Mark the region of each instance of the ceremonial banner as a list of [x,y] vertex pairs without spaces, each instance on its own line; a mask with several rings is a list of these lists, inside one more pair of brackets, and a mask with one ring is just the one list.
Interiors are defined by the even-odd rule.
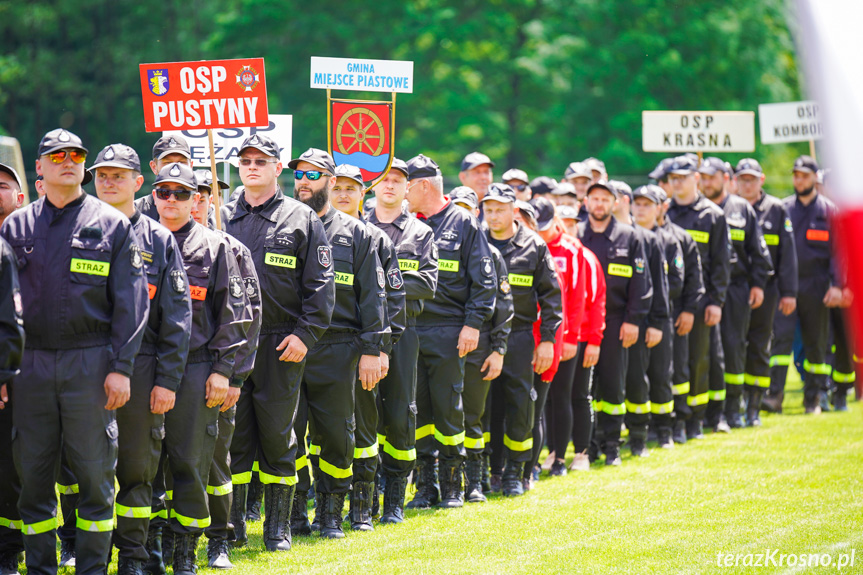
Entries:
[[346,164],[357,166],[361,170],[364,182],[373,182],[383,177],[389,169],[394,155],[394,141],[393,134],[395,101],[387,102],[329,99],[329,129],[328,140],[329,150],[337,165]]

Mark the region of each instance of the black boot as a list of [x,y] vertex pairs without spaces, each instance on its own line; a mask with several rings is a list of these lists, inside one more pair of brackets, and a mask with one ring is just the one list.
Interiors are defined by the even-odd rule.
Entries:
[[246,519],[246,506],[248,490],[248,484],[233,485],[233,495],[232,504],[230,512],[230,521],[233,525],[234,535],[234,539],[231,544],[235,547],[244,547],[248,542]]
[[834,390],[832,396],[832,403],[836,411],[843,412],[848,410],[847,404],[848,388],[844,385],[838,385]]
[[404,503],[407,484],[407,479],[403,477],[399,477],[387,476],[384,493],[383,506],[383,515],[380,520],[382,524],[401,523],[404,521]]
[[197,572],[196,557],[196,548],[200,534],[182,533],[184,534],[175,533],[173,538],[174,542],[173,557],[173,571],[174,575],[195,575]]
[[321,494],[316,491],[314,493],[315,511],[315,515],[313,520],[310,525],[310,530],[313,532],[320,532],[320,524],[322,513],[323,508]]
[[726,399],[724,411],[726,420],[728,425],[731,429],[736,429],[744,426],[740,411],[740,395],[733,395],[729,394]]
[[120,556],[118,559],[117,575],[143,575],[143,571],[142,569],[143,563],[138,560]]
[[320,502],[321,506],[319,510],[321,517],[320,525],[321,537],[332,539],[340,539],[345,537],[344,533],[342,529],[342,514],[346,493],[329,494],[320,493]]
[[374,482],[354,481],[350,501],[350,509],[349,513],[350,517],[351,529],[357,531],[370,531],[375,530],[372,523],[371,506],[371,501],[374,491]]
[[259,474],[253,473],[250,483],[248,485],[248,495],[246,505],[246,521],[261,521],[261,514],[263,490],[263,486],[260,481]]
[[483,493],[482,478],[482,474],[483,460],[481,455],[477,454],[470,454],[466,463],[467,489],[466,487],[466,500],[471,503],[483,503],[488,501]]
[[643,428],[637,429],[634,428],[630,430],[629,443],[630,451],[634,457],[649,457],[649,452],[646,444],[647,430]]
[[278,484],[266,484],[264,488],[264,509],[263,536],[266,550],[271,552],[280,551],[290,551],[292,542],[290,527],[291,510],[296,486],[290,486]]
[[693,415],[686,423],[686,434],[688,439],[704,439],[703,427],[703,423],[699,416]]
[[753,388],[747,390],[746,422],[748,427],[756,427],[761,425],[760,417],[760,413],[763,391],[759,388]]
[[386,479],[381,472],[380,466],[378,466],[374,483],[374,489],[372,495],[372,503],[371,510],[372,518],[380,517],[380,496],[385,490],[385,481]]
[[291,510],[291,516],[290,527],[292,536],[310,536],[312,532],[308,517],[307,496],[307,491],[296,489],[294,495],[294,499]]
[[686,422],[682,420],[677,420],[674,425],[672,437],[674,443],[681,444],[685,444],[687,441],[687,431]]
[[162,539],[162,549],[164,565],[172,565],[173,561],[175,545],[175,534],[169,525],[163,528]]
[[76,567],[75,540],[61,540],[61,545],[59,565],[61,567]]
[[218,539],[208,539],[207,549],[208,567],[216,569],[231,569],[235,566],[231,562],[229,556],[229,544],[227,539],[220,538]]
[[460,457],[452,460],[440,461],[440,471],[441,499],[439,506],[443,508],[458,508],[463,506],[464,500],[462,462]]
[[523,462],[517,462],[507,459],[505,465],[502,477],[502,492],[504,496],[518,496],[524,494],[524,489],[522,480],[524,464]]
[[666,449],[670,449],[674,447],[674,442],[672,439],[672,428],[664,426],[656,426],[657,439],[657,443],[660,448]]
[[782,413],[782,405],[784,398],[784,392],[776,392],[774,393],[769,391],[761,397],[761,410],[773,413]]
[[620,466],[622,462],[620,455],[620,444],[618,440],[614,440],[610,441],[603,442],[602,450],[605,456],[605,466]]
[[485,495],[492,492],[491,482],[490,477],[490,457],[487,453],[483,453],[481,463],[481,471],[482,475],[481,478],[482,490]]
[[6,552],[1,554],[0,555],[0,575],[19,575],[18,568],[19,558],[18,560],[19,554],[16,552]]
[[148,532],[145,548],[149,556],[148,561],[143,565],[142,570],[151,575],[166,575],[165,565],[163,561],[162,544],[162,527],[153,527],[151,523]]
[[435,471],[435,459],[424,458],[417,461],[417,465],[414,472],[417,477],[417,491],[412,501],[407,504],[407,509],[426,509],[438,503],[440,499],[440,494],[438,490],[437,479]]

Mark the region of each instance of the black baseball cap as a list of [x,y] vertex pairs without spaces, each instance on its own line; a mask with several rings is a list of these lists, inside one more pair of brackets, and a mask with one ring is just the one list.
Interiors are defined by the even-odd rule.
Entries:
[[517,169],[510,169],[505,172],[502,177],[502,181],[505,182],[515,180],[523,182],[528,185],[529,181],[527,174],[523,170]]
[[562,219],[570,219],[578,221],[579,219],[577,210],[573,206],[567,205],[557,205],[556,208],[556,215]]
[[536,219],[537,214],[535,208],[531,203],[520,200],[516,200],[515,207],[520,211],[529,214],[531,218]]
[[393,158],[390,168],[391,170],[394,169],[402,173],[408,178],[408,167],[406,162],[398,158]]
[[[209,191],[212,191],[212,172],[208,169],[199,169],[194,171],[194,175],[197,183],[197,188],[205,188]],[[220,189],[228,189],[230,186],[226,183],[220,180],[217,180],[217,184]]]
[[801,155],[795,160],[792,173],[796,171],[812,173],[818,173],[819,167],[815,159],[807,155]]
[[461,171],[466,171],[477,167],[486,164],[490,165],[492,168],[495,165],[488,156],[479,152],[472,152],[464,157],[461,163]]
[[540,176],[531,181],[529,185],[534,196],[545,194],[551,194],[559,183],[547,176]]
[[735,169],[735,175],[738,176],[747,174],[760,177],[763,173],[762,168],[757,160],[750,158],[745,158],[739,161]]
[[552,192],[553,195],[561,196],[570,195],[577,198],[577,194],[574,186],[567,182],[563,182],[557,184],[556,188]]
[[[327,152],[323,150],[315,148],[310,148],[297,158],[290,161],[288,165],[289,169],[296,169],[300,162],[307,162],[331,174],[335,175],[336,166],[332,156]],[[262,139],[267,136],[261,136]]]
[[512,203],[516,201],[516,197],[515,192],[511,186],[501,183],[491,183],[486,194],[480,202],[491,201],[497,201],[503,203]]
[[466,186],[458,186],[451,191],[449,195],[450,200],[455,203],[460,203],[468,205],[472,209],[476,209],[478,206],[478,198],[476,193],[473,189]]
[[140,172],[141,169],[139,157],[135,150],[128,146],[120,143],[112,144],[102,149],[97,156],[94,163],[89,169],[91,171],[101,167],[113,167],[133,170]]
[[81,139],[77,135],[61,128],[59,128],[48,132],[44,135],[39,144],[38,151],[38,156],[43,156],[59,150],[68,149],[78,149],[88,153],[88,149],[83,144]]
[[170,154],[180,154],[187,158],[191,159],[191,150],[189,145],[184,137],[177,135],[171,135],[167,136],[163,136],[157,140],[153,148],[153,160],[159,160]]
[[244,150],[251,148],[256,149],[269,156],[280,159],[280,149],[277,143],[270,137],[268,135],[256,133],[246,138],[241,145],[238,152],[239,156]]
[[566,168],[564,176],[565,179],[571,179],[581,177],[592,178],[592,170],[585,162],[572,162]]
[[341,177],[350,179],[359,184],[362,190],[366,187],[360,170],[358,167],[348,164],[341,164],[336,167],[334,175],[337,177]]
[[672,162],[668,167],[667,172],[668,174],[687,175],[694,173],[697,169],[697,161],[685,155],[674,158]]
[[632,189],[629,185],[622,181],[614,180],[608,180],[608,185],[614,188],[616,192],[616,197],[625,196],[632,200]]
[[632,192],[633,198],[645,198],[657,204],[661,204],[664,200],[663,197],[665,194],[663,190],[658,186],[651,184],[644,185],[637,188]]
[[442,175],[438,164],[430,158],[422,154],[420,154],[407,161],[408,175],[408,180],[412,180],[422,178],[430,178]]
[[727,173],[727,169],[726,162],[717,157],[708,157],[703,159],[702,163],[698,168],[698,172],[707,175],[713,175],[719,172]]
[[586,193],[589,196],[593,190],[597,189],[601,189],[607,191],[613,195],[617,199],[619,195],[616,187],[609,182],[605,180],[598,180],[598,181],[590,185]]
[[170,163],[162,168],[154,181],[154,185],[162,183],[166,183],[170,182],[179,184],[191,190],[197,190],[198,185],[192,168],[185,164],[177,163]]
[[16,182],[19,188],[22,189],[22,182],[20,177],[15,169],[11,166],[6,164],[0,163],[0,171],[4,172],[10,175]]
[[552,224],[556,213],[555,210],[555,205],[548,199],[544,197],[536,197],[529,202],[533,205],[536,214],[536,218],[539,231],[544,231],[550,228]]
[[658,181],[664,180],[667,176],[669,172],[670,167],[674,162],[674,158],[666,158],[661,160],[657,166],[648,175],[649,178]]

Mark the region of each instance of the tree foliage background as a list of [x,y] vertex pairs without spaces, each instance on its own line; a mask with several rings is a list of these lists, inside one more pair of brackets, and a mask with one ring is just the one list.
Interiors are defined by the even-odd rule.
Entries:
[[[40,136],[58,125],[77,132],[94,153],[111,142],[129,143],[147,161],[156,135],[144,133],[138,63],[264,56],[270,112],[294,114],[293,151],[326,146],[326,92],[309,88],[309,58],[321,56],[414,60],[415,92],[398,98],[396,152],[403,159],[422,152],[438,160],[447,176],[454,176],[462,156],[478,148],[498,161],[497,175],[509,167],[520,167],[535,175],[561,176],[567,163],[593,155],[604,160],[611,175],[645,175],[662,156],[641,152],[641,111],[645,109],[756,110],[759,103],[789,101],[802,98],[786,6],[781,0],[378,0],[373,3],[347,2],[296,3],[283,0],[79,0],[73,3],[54,0],[0,0],[0,131],[19,138],[29,170]],[[773,188],[788,188],[787,168],[795,155],[808,149],[805,145],[759,146],[754,155],[764,163]],[[743,155],[728,155],[733,163]]]

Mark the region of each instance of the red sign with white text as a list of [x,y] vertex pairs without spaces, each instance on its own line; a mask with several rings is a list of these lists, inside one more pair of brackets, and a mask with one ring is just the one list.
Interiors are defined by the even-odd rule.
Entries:
[[246,59],[164,63],[139,64],[146,132],[158,131],[269,126],[263,57]]

